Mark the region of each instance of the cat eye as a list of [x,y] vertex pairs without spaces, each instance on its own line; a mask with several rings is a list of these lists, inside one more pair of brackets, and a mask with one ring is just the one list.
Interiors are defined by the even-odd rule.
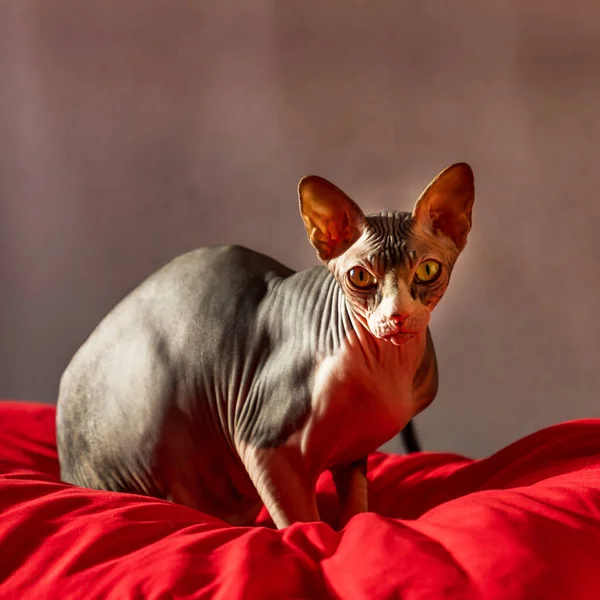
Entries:
[[424,261],[417,266],[415,277],[416,281],[420,283],[430,283],[436,280],[439,276],[441,272],[441,265],[436,261],[432,259]]
[[353,286],[360,289],[366,289],[372,287],[375,283],[375,279],[373,275],[365,269],[358,267],[353,267],[348,273],[348,278]]

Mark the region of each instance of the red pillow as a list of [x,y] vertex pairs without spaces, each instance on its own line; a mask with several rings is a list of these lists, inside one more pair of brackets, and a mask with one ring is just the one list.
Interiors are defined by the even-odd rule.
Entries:
[[[452,454],[421,454],[405,457],[376,454],[370,460],[371,513],[355,517],[341,533],[324,523],[297,524],[279,532],[273,529],[264,511],[259,520],[262,525],[250,528],[231,527],[207,515],[167,502],[139,496],[81,489],[59,482],[54,435],[54,407],[18,402],[0,402],[0,598],[116,598],[179,598],[266,599],[270,598],[417,599],[600,599],[600,585],[597,569],[600,564],[600,420],[584,420],[553,426],[527,437],[484,460],[475,462]],[[332,518],[338,508],[329,474],[319,480],[319,498],[324,518]]]

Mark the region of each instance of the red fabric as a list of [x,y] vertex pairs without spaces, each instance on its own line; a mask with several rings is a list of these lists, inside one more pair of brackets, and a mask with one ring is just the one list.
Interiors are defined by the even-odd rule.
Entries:
[[[334,532],[326,523],[298,524],[280,532],[268,527],[236,528],[182,506],[138,496],[79,489],[59,482],[54,436],[54,409],[48,406],[5,401],[0,404],[0,598],[30,599],[109,598],[151,598],[283,599],[288,598],[401,599],[571,600],[600,598],[600,419],[559,424],[520,440],[486,460],[472,461],[452,454],[424,454],[405,457],[375,455],[370,459],[371,503],[374,512],[355,517],[342,532]],[[337,510],[330,476],[323,476],[318,485],[325,518]]]

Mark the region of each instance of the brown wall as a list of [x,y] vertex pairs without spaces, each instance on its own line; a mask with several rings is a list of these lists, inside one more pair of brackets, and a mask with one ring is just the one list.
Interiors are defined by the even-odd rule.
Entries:
[[239,242],[270,254],[298,269],[315,263],[296,209],[295,186],[299,177],[312,171],[334,180],[369,210],[411,207],[416,195],[442,167],[459,160],[470,161],[476,172],[478,193],[471,240],[432,324],[441,368],[441,391],[435,404],[418,420],[425,447],[483,455],[532,430],[565,419],[600,416],[599,236],[600,202],[597,196],[600,142],[600,4],[589,2],[510,1],[404,2],[262,0],[248,3],[121,0],[10,0],[0,3],[0,395],[54,402],[59,375],[78,345],[113,304],[152,270],[178,253],[199,245]]

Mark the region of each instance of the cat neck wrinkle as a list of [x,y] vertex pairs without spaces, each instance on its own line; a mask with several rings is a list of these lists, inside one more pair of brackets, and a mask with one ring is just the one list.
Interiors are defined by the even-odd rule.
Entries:
[[343,292],[334,277],[326,267],[316,267],[298,272],[282,280],[271,290],[274,294],[268,308],[270,315],[272,332],[283,341],[297,340],[302,347],[297,351],[306,350],[326,356],[335,353],[354,327]]
[[313,281],[310,290],[310,301],[306,308],[306,328],[304,334],[306,339],[307,332],[316,352],[323,357],[336,353],[347,338],[353,325],[346,300],[340,287],[332,274],[325,268],[321,268],[318,276]]
[[353,324],[344,295],[339,285],[331,273],[327,270],[327,277],[320,295],[321,306],[316,310],[320,310],[321,314],[316,335],[318,342],[318,349],[319,353],[326,356],[335,353],[346,339]]

